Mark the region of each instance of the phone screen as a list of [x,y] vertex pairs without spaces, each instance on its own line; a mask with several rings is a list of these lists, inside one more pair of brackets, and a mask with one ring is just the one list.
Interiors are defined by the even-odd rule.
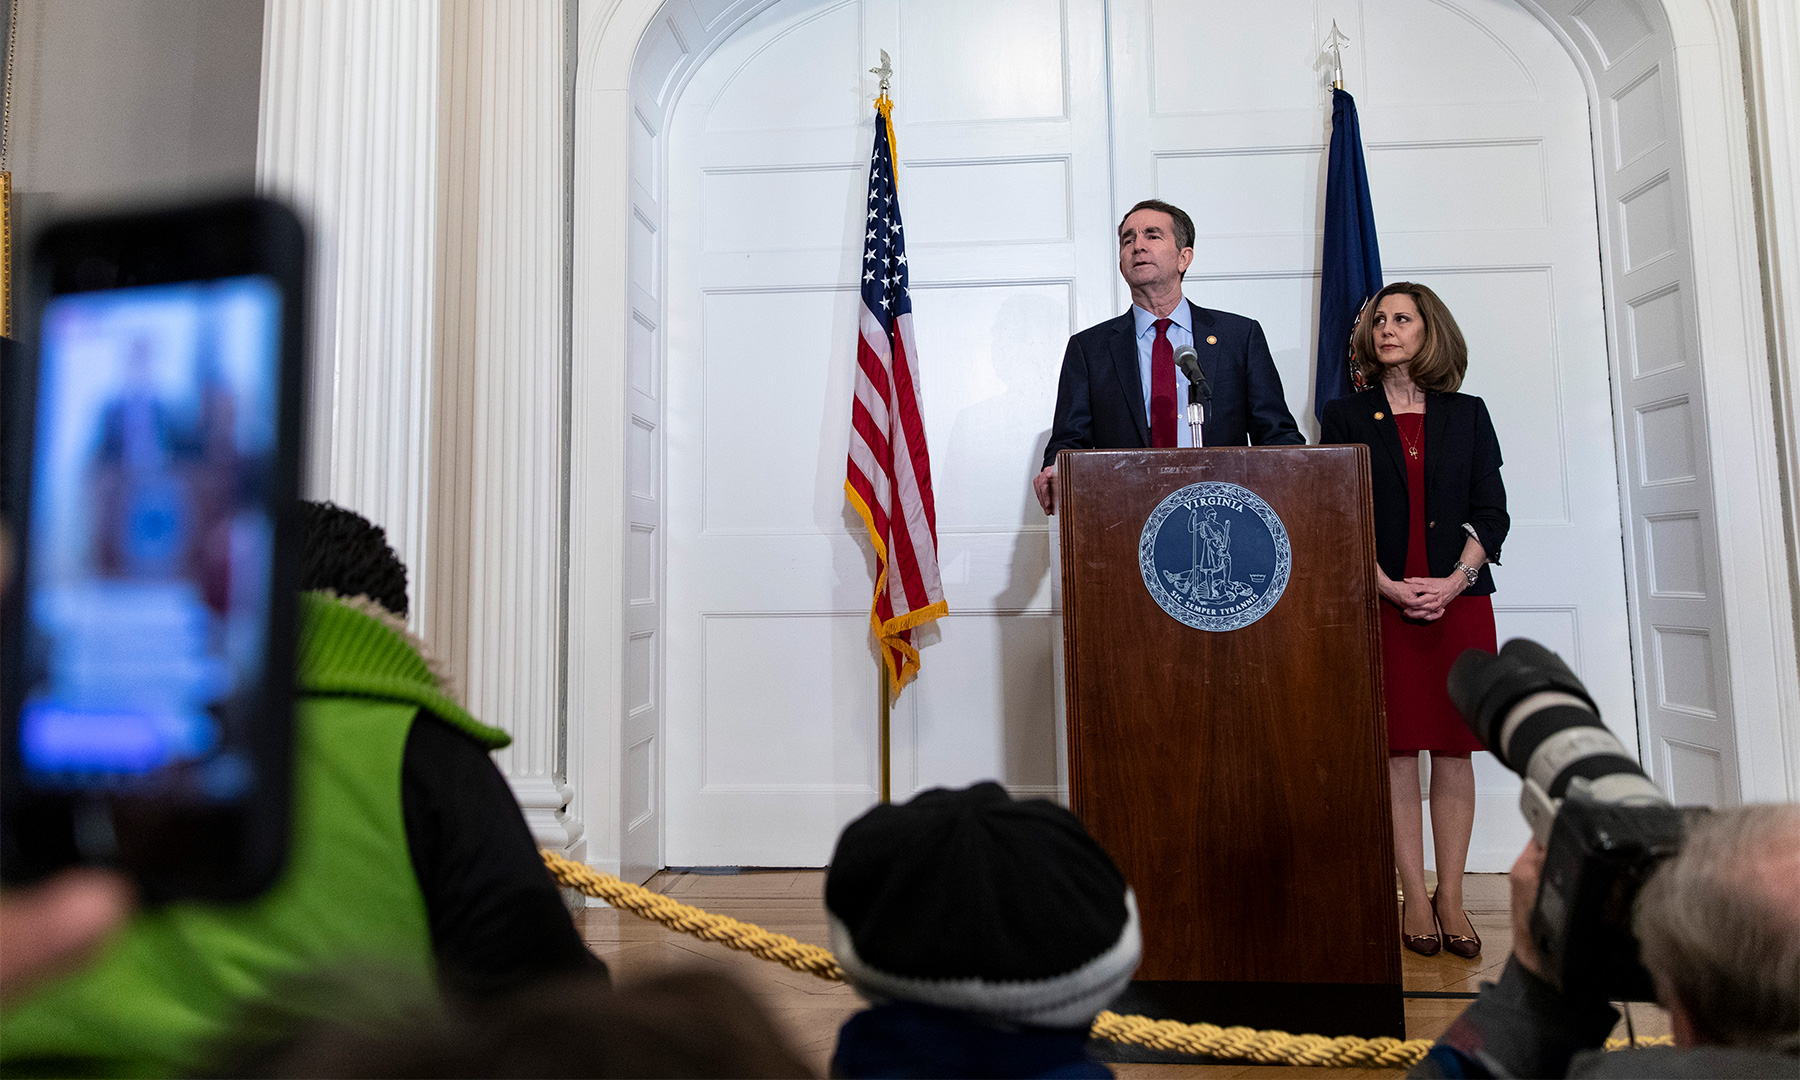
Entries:
[[25,650],[16,750],[24,780],[40,790],[146,795],[212,805],[240,800],[257,782],[256,725],[269,655],[274,490],[278,465],[282,289],[270,276],[251,275],[58,295],[48,299],[41,318],[25,594]]
[[41,232],[33,247],[21,348],[0,341],[0,379],[5,380],[0,506],[18,553],[0,601],[0,882],[27,884],[74,863],[114,865],[133,875],[145,899],[247,900],[275,882],[287,857],[293,782],[293,701],[306,313],[306,231],[293,211],[263,198],[234,198],[196,205],[66,220]]

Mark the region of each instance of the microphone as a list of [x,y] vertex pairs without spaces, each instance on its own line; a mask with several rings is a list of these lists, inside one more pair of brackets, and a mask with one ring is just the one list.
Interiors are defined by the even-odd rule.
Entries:
[[1189,403],[1209,404],[1211,397],[1210,387],[1201,369],[1196,349],[1190,344],[1183,344],[1175,350],[1173,359],[1175,364],[1189,380]]
[[1206,406],[1210,404],[1211,396],[1210,386],[1200,367],[1197,351],[1191,344],[1183,344],[1175,350],[1173,359],[1176,365],[1189,380],[1188,404],[1186,410],[1186,418],[1190,427],[1191,443],[1195,448],[1203,445],[1202,429]]

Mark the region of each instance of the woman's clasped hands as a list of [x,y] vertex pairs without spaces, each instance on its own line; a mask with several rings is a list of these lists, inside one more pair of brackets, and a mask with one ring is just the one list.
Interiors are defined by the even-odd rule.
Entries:
[[1383,597],[1400,608],[1406,617],[1423,621],[1434,621],[1442,616],[1448,604],[1469,586],[1461,573],[1455,573],[1446,578],[1409,577],[1399,581],[1392,580],[1383,573],[1379,575],[1378,588]]

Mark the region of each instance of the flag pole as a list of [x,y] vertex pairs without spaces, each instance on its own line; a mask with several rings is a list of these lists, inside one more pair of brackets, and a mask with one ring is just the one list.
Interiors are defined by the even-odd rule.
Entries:
[[[878,643],[880,655],[878,659],[879,677],[878,738],[879,772],[879,799],[882,804],[891,803],[891,715],[892,693],[891,675],[888,665],[885,644]],[[879,77],[878,108],[887,101],[893,70],[889,56],[885,50],[880,50],[881,66],[869,70]],[[877,122],[885,122],[885,113]]]
[[880,701],[878,715],[879,769],[879,795],[881,804],[891,803],[891,758],[890,754],[891,704],[892,700],[890,674],[884,657],[878,663],[880,670]]
[[1334,74],[1334,78],[1331,85],[1335,90],[1344,90],[1344,85],[1341,58],[1341,50],[1343,46],[1351,43],[1351,39],[1344,35],[1338,27],[1334,18],[1332,25],[1331,33],[1326,43],[1325,48],[1332,53]]

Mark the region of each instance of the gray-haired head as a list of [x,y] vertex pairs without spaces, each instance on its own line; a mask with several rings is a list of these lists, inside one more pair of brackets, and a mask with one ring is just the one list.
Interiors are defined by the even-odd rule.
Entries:
[[1640,892],[1633,919],[1645,967],[1655,977],[1666,1006],[1678,1004],[1691,1021],[1698,1041],[1734,1046],[1800,1051],[1800,804],[1762,804],[1718,811],[1696,822],[1679,853],[1658,869]]
[[1141,210],[1152,210],[1167,214],[1172,218],[1174,239],[1178,248],[1192,248],[1195,242],[1196,230],[1191,217],[1179,207],[1163,200],[1153,198],[1140,201],[1130,208],[1121,219],[1117,231],[1123,233],[1126,221],[1134,214]]

